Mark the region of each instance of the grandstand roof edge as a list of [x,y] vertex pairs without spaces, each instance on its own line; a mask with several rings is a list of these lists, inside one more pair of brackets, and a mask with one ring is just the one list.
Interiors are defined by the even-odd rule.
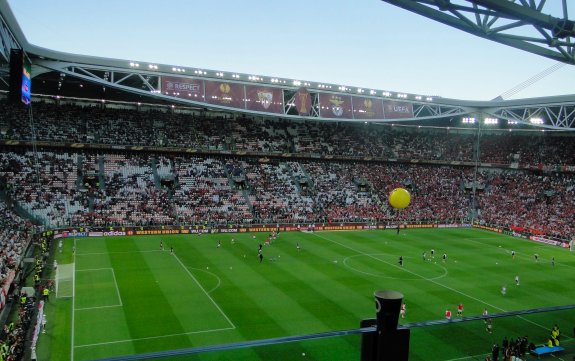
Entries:
[[[0,0],[0,14],[25,52],[43,58],[69,62],[86,64],[91,65],[116,67],[130,69],[129,64],[135,60],[118,59],[69,53],[59,51],[46,48],[29,43],[7,1],[8,0]],[[456,99],[439,97],[434,99],[433,103],[446,105],[480,109],[511,107],[558,104],[563,103],[575,103],[575,94],[554,96],[518,99],[512,100],[482,101]],[[163,66],[171,67],[175,65],[163,64]],[[181,76],[184,74],[173,74],[176,76]],[[150,63],[143,60],[142,63]]]

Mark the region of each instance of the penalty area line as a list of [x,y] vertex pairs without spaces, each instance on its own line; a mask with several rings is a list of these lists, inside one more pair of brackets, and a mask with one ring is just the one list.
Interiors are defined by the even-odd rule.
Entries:
[[227,327],[229,328],[224,328],[204,330],[194,331],[182,333],[154,336],[139,338],[114,341],[97,343],[80,345],[74,346],[74,348],[79,348],[94,347],[98,346],[115,344],[122,343],[148,340],[165,338],[181,336],[196,334],[216,332],[226,331],[235,329],[235,327]]

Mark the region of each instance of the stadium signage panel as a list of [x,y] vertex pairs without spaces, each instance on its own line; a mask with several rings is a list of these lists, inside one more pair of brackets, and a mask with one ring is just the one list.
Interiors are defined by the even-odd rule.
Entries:
[[283,114],[283,90],[279,88],[263,87],[259,86],[245,85],[245,91],[246,95],[245,99],[246,109],[256,111],[280,114]]
[[75,231],[69,232],[63,232],[62,238],[63,237],[76,237],[80,238],[83,237],[87,237],[89,236],[88,232],[80,232],[73,230]]
[[353,115],[354,119],[383,119],[383,108],[381,99],[364,97],[357,97],[352,97]]
[[[172,234],[176,234],[187,233],[189,232],[182,232],[185,230],[173,229],[150,229],[146,230],[137,230],[133,233],[136,235],[157,235]],[[204,233],[208,233],[206,232],[201,232]]]
[[103,236],[125,236],[126,234],[126,232],[122,231],[110,231],[108,232],[103,232]]
[[31,64],[27,57],[24,57],[23,61],[21,95],[21,101],[28,106],[31,102]]
[[406,228],[410,229],[415,228],[436,228],[439,226],[435,224],[409,224],[401,227],[402,228]]
[[205,81],[205,91],[206,101],[211,104],[219,105],[234,108],[245,109],[245,101],[244,86],[240,84],[225,82]]
[[189,233],[196,234],[209,233],[210,231],[210,229],[206,229],[208,228],[204,229],[191,229],[190,228]]
[[324,118],[334,118],[351,119],[353,118],[353,114],[351,96],[328,93],[319,93],[320,116]]
[[566,244],[568,248],[568,243],[549,239],[543,237],[537,236],[532,236],[531,235],[530,240],[534,241],[551,245],[560,246],[564,246],[564,244]]
[[383,106],[384,118],[388,119],[414,118],[413,104],[408,102],[390,101],[383,101]]
[[490,231],[499,233],[503,233],[503,230],[498,228],[485,226],[476,224],[472,227],[477,228],[478,228]]
[[161,76],[161,88],[162,94],[175,97],[205,102],[204,93],[204,81],[199,79],[183,78],[177,77]]
[[310,92],[304,87],[301,87],[294,96],[294,100],[295,106],[299,114],[299,115],[306,116],[310,114],[312,105]]

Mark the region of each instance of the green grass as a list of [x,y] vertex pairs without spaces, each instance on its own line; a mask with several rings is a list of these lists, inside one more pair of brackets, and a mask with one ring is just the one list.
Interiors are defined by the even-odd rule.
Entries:
[[[395,231],[284,233],[270,246],[264,246],[264,263],[258,263],[257,249],[268,234],[236,234],[91,238],[76,239],[76,254],[72,255],[73,239],[65,239],[63,253],[56,253],[59,264],[74,263],[74,297],[52,299],[47,307],[47,333],[40,338],[38,350],[41,359],[77,361],[276,337],[358,328],[360,319],[374,318],[374,290],[392,289],[404,293],[408,316],[401,323],[441,319],[448,307],[455,315],[458,302],[464,303],[465,315],[480,315],[485,307],[492,313],[575,303],[575,254],[563,249],[474,229],[413,229],[396,236]],[[469,356],[487,353],[493,343],[499,343],[503,336],[514,337],[526,334],[537,343],[544,341],[552,325],[557,322],[564,332],[564,345],[569,348],[574,344],[571,333],[575,320],[574,310],[494,320],[494,334],[487,334],[483,321],[413,329],[409,360],[473,360]],[[360,336],[341,337],[182,357],[170,360],[291,360],[300,358],[308,360],[359,360]],[[435,249],[435,259],[424,261],[421,253]],[[400,254],[406,259],[403,268],[397,264]],[[509,289],[505,297],[499,292],[504,284]],[[521,276],[521,286],[515,286],[515,275]],[[160,239],[166,246],[167,251],[159,251]],[[446,263],[440,259],[443,253],[449,254]],[[554,268],[549,262],[552,256],[557,260]],[[534,253],[541,255],[538,263],[533,258]],[[509,253],[512,249],[517,253],[514,260]],[[175,255],[170,254],[169,247],[174,247]],[[295,249],[298,241],[302,251]],[[217,249],[217,240],[223,245]]]

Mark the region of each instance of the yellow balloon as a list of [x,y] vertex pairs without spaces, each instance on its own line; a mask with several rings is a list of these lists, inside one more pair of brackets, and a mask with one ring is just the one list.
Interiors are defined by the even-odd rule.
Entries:
[[407,207],[409,205],[411,198],[410,194],[406,189],[402,188],[396,188],[390,193],[389,200],[390,205],[394,208],[399,209],[403,209]]

